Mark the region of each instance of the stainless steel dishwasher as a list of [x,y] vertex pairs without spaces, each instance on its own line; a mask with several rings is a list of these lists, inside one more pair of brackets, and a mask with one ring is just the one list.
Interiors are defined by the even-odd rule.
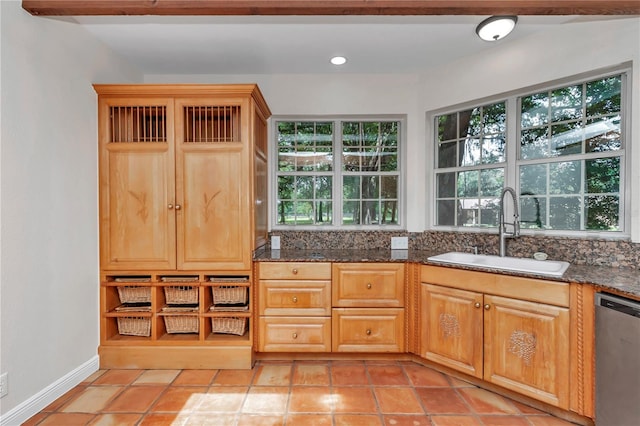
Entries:
[[640,426],[640,302],[604,293],[597,293],[595,299],[595,317],[596,327],[595,331],[596,351],[596,393],[595,422],[597,426]]

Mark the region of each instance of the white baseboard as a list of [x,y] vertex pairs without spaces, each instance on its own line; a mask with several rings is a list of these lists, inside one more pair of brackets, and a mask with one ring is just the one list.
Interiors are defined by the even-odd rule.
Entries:
[[29,398],[0,417],[0,426],[17,426],[24,422],[39,412],[61,396],[79,384],[92,374],[99,369],[99,358],[97,355]]

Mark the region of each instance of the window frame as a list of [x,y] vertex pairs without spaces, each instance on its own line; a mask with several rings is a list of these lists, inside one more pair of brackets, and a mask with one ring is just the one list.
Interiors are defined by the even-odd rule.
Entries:
[[[630,167],[632,159],[631,134],[631,65],[625,65],[606,68],[543,83],[431,111],[427,113],[427,138],[429,146],[427,150],[427,163],[429,167],[427,175],[428,182],[426,187],[431,193],[426,196],[432,205],[427,210],[426,222],[431,230],[450,232],[496,233],[497,227],[473,227],[437,225],[437,173],[442,170],[437,167],[438,128],[435,117],[466,110],[502,101],[506,102],[506,145],[505,149],[506,161],[504,165],[505,172],[504,185],[515,188],[520,193],[520,165],[526,165],[570,161],[585,161],[595,157],[590,153],[584,153],[530,160],[521,160],[519,154],[521,127],[520,113],[521,99],[532,94],[558,89],[618,75],[621,75],[621,109],[620,113],[621,123],[621,146],[620,150],[601,153],[597,158],[620,157],[620,200],[619,231],[585,230],[535,229],[522,228],[521,233],[525,235],[534,235],[601,238],[606,239],[628,239],[631,235],[631,178]],[[587,210],[583,206],[581,216]],[[581,192],[581,199],[587,195]]]
[[[271,164],[269,168],[269,199],[274,201],[269,208],[269,222],[272,230],[290,231],[357,230],[402,230],[406,228],[406,152],[407,116],[398,114],[344,115],[279,115],[270,117],[269,160]],[[278,223],[278,147],[278,126],[279,122],[333,122],[333,160],[331,172],[315,171],[304,172],[304,176],[311,176],[331,174],[333,183],[332,192],[333,215],[331,224],[285,225]],[[348,172],[342,169],[342,122],[398,122],[397,160],[398,168],[396,173],[398,180],[397,223],[384,225],[380,224],[367,225],[363,224],[352,225],[342,223],[343,217],[343,176],[375,175],[380,176],[391,175],[384,172]]]

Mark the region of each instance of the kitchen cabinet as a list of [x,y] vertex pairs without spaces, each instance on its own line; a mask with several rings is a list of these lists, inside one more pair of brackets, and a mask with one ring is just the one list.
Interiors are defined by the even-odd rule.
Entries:
[[423,311],[422,323],[422,356],[427,359],[549,404],[565,409],[569,409],[570,371],[570,325],[569,302],[570,286],[566,283],[540,280],[430,266],[423,266],[421,271]]
[[266,121],[270,113],[256,85],[94,85],[98,98],[100,174],[101,269],[106,270],[196,270],[211,269],[250,270],[252,249],[266,241]]
[[[252,308],[253,250],[265,243],[267,234],[267,120],[271,113],[256,85],[97,85],[93,86],[98,95],[99,195],[101,294],[101,344],[99,349],[102,368],[251,368],[253,361]],[[144,294],[141,301],[126,298],[126,292]],[[185,299],[172,299],[172,294],[190,295]]]
[[257,348],[261,352],[405,352],[405,318],[404,263],[340,263],[318,262],[259,262],[259,278],[258,296],[259,304],[259,330],[257,334]]
[[264,262],[259,264],[258,312],[259,316],[258,320],[259,328],[257,343],[258,350],[262,352],[331,352],[331,263]]
[[333,271],[332,292],[332,347],[334,352],[405,352],[405,282],[404,263],[334,263],[332,267]]

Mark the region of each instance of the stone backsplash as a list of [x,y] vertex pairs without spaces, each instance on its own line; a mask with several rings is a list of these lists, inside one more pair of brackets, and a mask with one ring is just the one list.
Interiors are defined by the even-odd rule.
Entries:
[[[391,237],[404,236],[408,237],[410,250],[435,250],[444,252],[453,251],[473,252],[475,246],[481,254],[498,254],[498,234],[428,231],[420,233],[414,233],[398,231],[275,231],[270,234],[281,236],[281,249],[285,250],[294,249],[309,250],[330,249],[335,250],[356,249],[391,249]],[[531,257],[536,252],[545,252],[552,260],[563,260],[578,265],[591,265],[634,268],[639,268],[640,260],[640,244],[632,243],[628,240],[608,240],[584,238],[537,236],[523,236],[507,241],[508,256]]]

